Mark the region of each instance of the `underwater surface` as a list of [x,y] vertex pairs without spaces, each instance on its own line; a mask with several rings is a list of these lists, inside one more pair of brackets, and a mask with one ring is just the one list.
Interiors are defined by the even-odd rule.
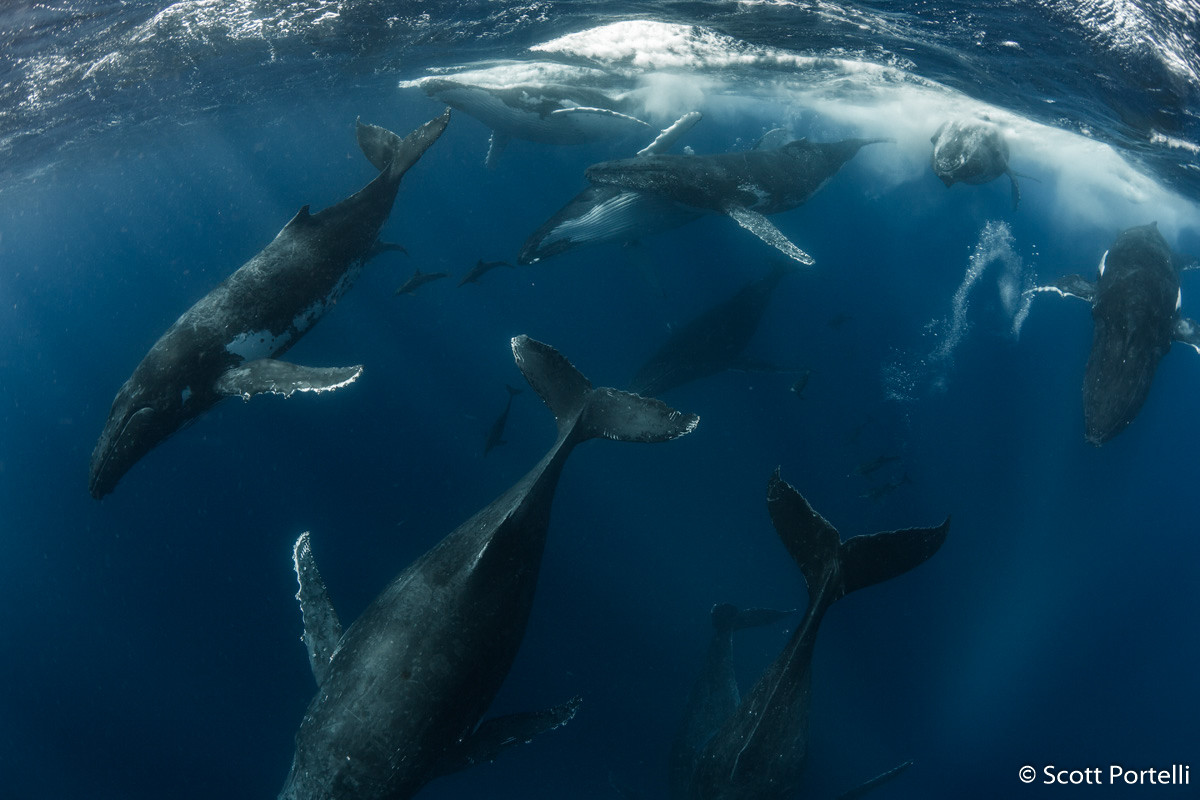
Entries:
[[[811,740],[801,796],[829,799],[905,761],[914,763],[871,797],[1194,796],[1195,785],[1109,784],[1109,769],[1200,768],[1197,454],[1200,353],[1177,341],[1161,359],[1145,402],[1127,428],[1099,447],[1086,441],[1082,391],[1094,330],[1087,303],[1032,290],[1075,272],[1093,281],[1122,230],[1154,223],[1182,268],[1200,253],[1200,5],[1184,0],[947,2],[441,3],[313,0],[112,2],[7,3],[0,12],[0,600],[6,652],[0,672],[0,795],[13,798],[275,797],[287,776],[300,723],[316,690],[302,637],[291,546],[306,530],[340,619],[348,626],[395,575],[533,468],[554,442],[554,418],[514,365],[510,339],[523,333],[554,346],[597,386],[624,388],[668,337],[748,284],[786,266],[736,367],[661,391],[664,402],[701,418],[693,434],[652,446],[591,440],[569,458],[557,489],[535,602],[522,647],[487,716],[542,709],[582,697],[575,719],[487,763],[428,782],[420,797],[555,798],[667,797],[667,754],[712,632],[712,604],[803,610],[806,584],[767,516],[766,484],[776,467],[844,537],[952,521],[945,544],[925,565],[840,600],[826,615],[812,660]],[[226,399],[140,458],[103,500],[88,495],[88,465],[117,391],[165,329],[273,239],[305,204],[315,213],[355,193],[379,174],[355,144],[355,119],[405,135],[446,108],[422,81],[456,76],[493,89],[584,80],[597,84],[638,122],[610,137],[570,146],[514,138],[485,166],[490,130],[462,109],[404,178],[380,239],[405,248],[379,254],[286,358],[301,365],[365,367],[356,382],[330,393]],[[588,185],[588,166],[633,155],[689,111],[704,115],[669,151],[699,155],[769,151],[775,140],[873,138],[805,202],[769,219],[814,265],[795,263],[719,211],[633,240],[586,244],[457,285],[478,261],[516,263],[526,239]],[[1010,177],[945,186],[931,168],[931,135],[953,119],[986,120],[1004,135],[1021,202],[1013,208]],[[736,634],[733,653],[744,693],[785,645],[800,616]],[[1099,768],[1103,785],[1044,785],[1050,772]],[[1200,277],[1182,271],[1179,315],[1200,315]],[[448,276],[397,295],[416,270]],[[488,441],[506,407],[503,444]]]

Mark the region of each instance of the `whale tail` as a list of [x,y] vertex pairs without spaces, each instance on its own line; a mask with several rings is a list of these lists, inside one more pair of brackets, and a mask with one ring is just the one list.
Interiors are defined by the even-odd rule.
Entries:
[[856,536],[842,542],[837,529],[821,516],[796,489],[781,479],[777,468],[768,483],[768,509],[779,536],[804,575],[811,596],[825,595],[829,603],[858,589],[877,584],[904,573],[929,559],[944,543],[949,527],[949,516],[939,527],[913,528]]
[[694,430],[699,420],[698,415],[681,413],[658,400],[607,387],[597,388],[553,347],[523,335],[512,338],[511,344],[516,362],[526,379],[555,415],[560,436],[571,435],[576,442],[598,437],[637,442],[658,442],[677,438]]
[[389,179],[397,181],[419,160],[424,153],[441,135],[448,123],[451,109],[447,108],[442,114],[417,128],[403,138],[385,128],[356,121],[356,137],[361,150],[370,162],[381,172],[387,171]]

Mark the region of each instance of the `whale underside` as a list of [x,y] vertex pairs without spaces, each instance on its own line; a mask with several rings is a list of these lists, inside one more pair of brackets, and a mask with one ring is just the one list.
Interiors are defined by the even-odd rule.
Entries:
[[1012,206],[1014,210],[1019,206],[1020,192],[1016,175],[1009,166],[1009,149],[1007,140],[995,124],[984,120],[955,120],[942,123],[931,137],[932,150],[930,167],[948,188],[958,182],[976,185],[986,184],[1006,174],[1010,178]]
[[1126,428],[1140,411],[1148,395],[1157,367],[1173,341],[1180,341],[1200,351],[1200,329],[1195,322],[1180,315],[1181,295],[1179,272],[1181,259],[1174,255],[1154,223],[1123,230],[1101,260],[1094,283],[1078,274],[1065,276],[1048,285],[1033,289],[1082,299],[1092,304],[1093,336],[1083,383],[1085,438],[1094,445],[1104,444]]
[[310,368],[278,360],[347,290],[365,262],[378,253],[396,247],[378,242],[379,231],[389,215],[403,175],[440,136],[449,119],[448,111],[402,138],[383,128],[357,124],[359,147],[380,173],[359,192],[313,215],[305,205],[268,245],[182,315],[156,342],[118,392],[91,458],[88,487],[93,497],[102,498],[138,460],[165,439],[227,396],[249,397],[266,391],[290,396],[295,391],[324,392],[347,385],[358,377],[362,367]]

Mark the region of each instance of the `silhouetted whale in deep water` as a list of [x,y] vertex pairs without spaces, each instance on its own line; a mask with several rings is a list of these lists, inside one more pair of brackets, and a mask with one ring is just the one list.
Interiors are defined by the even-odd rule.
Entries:
[[[804,769],[808,748],[808,715],[810,703],[811,661],[819,625],[832,603],[850,592],[893,578],[924,562],[940,548],[949,530],[949,519],[936,527],[907,529],[853,537],[842,543],[837,530],[814,510],[803,496],[776,474],[769,479],[767,495],[768,510],[777,533],[803,573],[809,590],[809,607],[785,647],[733,713],[719,725],[699,752],[688,795],[693,800],[784,800],[795,796]],[[894,769],[864,786],[871,786],[895,773]]]
[[760,324],[762,317],[782,278],[794,268],[785,264],[773,266],[766,276],[748,283],[730,298],[712,307],[674,331],[657,351],[639,367],[629,389],[639,394],[654,396],[691,381],[731,369],[761,369],[765,366],[745,358],[743,353]]
[[[1176,340],[1200,350],[1200,329],[1195,321],[1181,316],[1180,257],[1174,256],[1155,223],[1123,230],[1101,260],[1094,283],[1077,274],[1065,276],[1048,285],[1036,287],[1034,291],[1077,297],[1092,304],[1094,332],[1083,385],[1085,436],[1088,441],[1099,446],[1125,429],[1139,412],[1147,397],[1158,363]],[[1195,268],[1194,261],[1183,268]]]
[[672,744],[669,762],[669,787],[671,800],[688,800],[697,757],[714,731],[737,710],[741,698],[734,667],[732,640],[735,631],[770,624],[794,612],[768,609],[739,609],[732,605],[722,603],[714,606],[711,611],[713,634],[700,671],[690,691],[683,715]]
[[589,167],[585,176],[594,184],[615,187],[660,197],[692,208],[727,214],[745,228],[789,257],[806,265],[814,263],[812,257],[788,240],[765,216],[793,209],[807,201],[865,145],[890,140],[884,139],[850,139],[838,142],[816,143],[801,139],[773,149],[763,147],[743,152],[701,155],[657,154],[603,162]]
[[1021,198],[1015,173],[1008,167],[1009,151],[1007,141],[996,125],[985,120],[959,120],[943,122],[931,137],[932,150],[931,168],[948,188],[958,181],[976,185],[987,183],[1003,175],[1010,177],[1012,206],[1016,209]]
[[576,444],[597,437],[640,442],[665,442],[693,431],[699,418],[673,410],[659,401],[608,388],[595,388],[558,351],[522,335],[511,340],[514,356],[525,377],[555,415],[559,437],[546,455],[527,475],[398,575],[344,634],[312,559],[305,533],[294,552],[312,671],[319,685],[297,733],[294,763],[279,800],[351,799],[376,800],[409,798],[432,778],[494,756],[502,748],[562,723],[573,713],[573,704],[532,716],[505,717],[479,724],[511,667],[523,637],[534,598],[555,489],[564,463]]
[[187,311],[159,338],[117,394],[90,461],[89,490],[93,497],[102,498],[143,455],[224,398],[269,392],[289,396],[296,391],[326,392],[355,381],[363,367],[311,368],[276,360],[302,337],[347,290],[367,260],[378,253],[398,246],[379,243],[379,231],[389,216],[403,175],[439,137],[450,119],[448,111],[402,138],[378,126],[357,124],[359,148],[381,173],[359,192],[313,215],[305,205],[266,247]]

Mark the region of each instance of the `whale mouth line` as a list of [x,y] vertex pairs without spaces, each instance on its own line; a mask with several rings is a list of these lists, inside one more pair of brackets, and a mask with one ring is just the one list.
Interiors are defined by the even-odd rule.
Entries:
[[99,464],[92,468],[89,484],[89,492],[95,496],[97,487],[100,483],[102,477],[106,472],[109,464],[119,442],[121,442],[133,421],[144,413],[153,413],[153,408],[149,406],[142,406],[126,416],[119,430],[112,436],[106,439],[102,458]]

